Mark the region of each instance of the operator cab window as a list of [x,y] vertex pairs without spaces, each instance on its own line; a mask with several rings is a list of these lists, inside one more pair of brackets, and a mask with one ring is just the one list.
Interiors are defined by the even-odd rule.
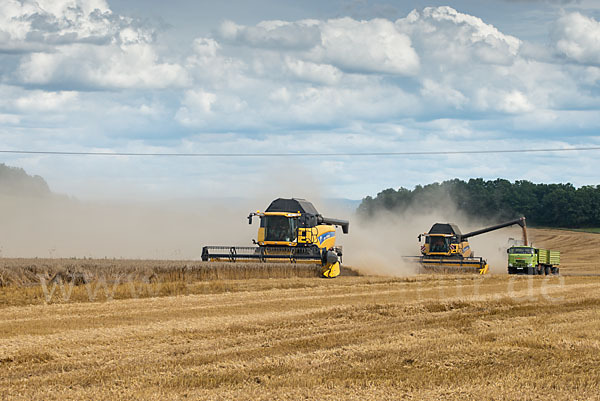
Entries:
[[512,254],[529,254],[533,255],[534,254],[534,250],[533,248],[523,247],[514,247],[509,249],[509,253]]
[[443,237],[431,237],[430,240],[430,252],[440,252],[447,253],[448,251],[448,242],[447,238]]
[[296,238],[296,233],[297,223],[296,219],[283,216],[265,216],[265,241],[272,241],[293,242]]

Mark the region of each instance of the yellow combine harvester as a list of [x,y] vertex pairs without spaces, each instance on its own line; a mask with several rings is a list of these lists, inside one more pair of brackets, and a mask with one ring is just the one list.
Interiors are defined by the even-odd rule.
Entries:
[[253,212],[248,216],[249,224],[252,224],[253,217],[260,217],[260,226],[258,230],[258,239],[252,241],[259,247],[211,246],[203,247],[201,259],[205,261],[221,261],[256,260],[262,262],[297,262],[320,263],[322,267],[322,276],[330,278],[337,277],[341,270],[340,266],[342,259],[342,247],[335,247],[336,226],[340,226],[344,234],[348,233],[349,221],[327,218],[318,213],[312,203],[303,199],[294,198],[290,199],[279,198],[273,201],[265,212]]
[[475,257],[472,249],[468,241],[469,238],[513,225],[517,224],[522,227],[524,244],[527,245],[527,240],[526,221],[525,216],[521,218],[465,234],[462,234],[457,225],[452,223],[438,223],[434,224],[428,233],[421,234],[417,237],[420,243],[424,239],[424,243],[421,247],[421,256],[419,260],[421,267],[426,270],[457,272],[473,272],[483,274],[487,274],[489,267],[487,261],[480,257]]

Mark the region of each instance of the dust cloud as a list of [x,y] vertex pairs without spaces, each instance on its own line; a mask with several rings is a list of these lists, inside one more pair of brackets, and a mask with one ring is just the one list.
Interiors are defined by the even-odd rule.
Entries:
[[[307,176],[290,178],[288,171],[301,168],[287,165],[285,169],[272,169],[281,172],[266,176],[257,181],[255,190],[243,194],[238,198],[204,198],[179,200],[101,201],[82,201],[64,196],[35,197],[0,195],[0,257],[104,258],[160,259],[199,260],[203,245],[251,246],[257,234],[258,222],[249,225],[246,218],[249,212],[265,209],[274,198],[302,197],[312,202],[320,213],[327,217],[350,220],[350,232],[347,236],[337,229],[337,244],[344,247],[343,263],[363,273],[392,276],[405,276],[415,274],[417,266],[404,257],[420,256],[420,245],[416,236],[428,231],[435,222],[455,222],[465,232],[482,228],[498,222],[476,221],[468,218],[447,199],[443,199],[434,209],[412,208],[402,213],[381,212],[372,217],[358,216],[354,210],[355,204],[325,197],[327,186]],[[520,238],[520,227],[504,229],[475,237],[470,240],[476,255],[487,258],[493,272],[505,272],[506,246],[509,237]]]
[[320,184],[306,175],[299,180],[298,175],[289,173],[303,170],[301,165],[293,166],[288,161],[272,169],[275,173],[257,178],[252,190],[241,193],[239,197],[224,198],[208,190],[203,198],[155,200],[146,198],[142,193],[135,195],[135,188],[127,192],[127,200],[119,200],[119,190],[114,191],[114,198],[108,193],[102,198],[114,200],[80,200],[63,195],[35,196],[0,194],[0,257],[83,258],[129,258],[136,259],[199,260],[203,245],[253,246],[252,239],[257,239],[258,221],[248,224],[247,216],[251,212],[265,209],[273,199],[280,197],[303,197],[314,202],[317,207],[322,201]]
[[0,218],[3,224],[0,230],[0,257],[67,257],[166,259],[199,259],[203,245],[242,245],[251,246],[251,240],[256,234],[256,226],[251,231],[245,218],[250,210],[238,201],[192,200],[121,202],[117,201],[107,202],[80,201],[64,197],[42,198],[30,198],[2,196],[0,200]]
[[[413,258],[420,256],[421,243],[416,239],[419,234],[428,232],[434,223],[456,223],[463,233],[472,231],[500,223],[499,222],[471,219],[449,202],[443,202],[445,207],[424,211],[417,207],[410,208],[403,213],[379,212],[372,217],[354,216],[351,223],[349,236],[338,236],[344,245],[344,263],[364,274],[395,276],[404,276],[416,274],[418,269]],[[510,238],[522,240],[522,232],[520,226],[504,228],[468,239],[475,255],[483,257],[489,264],[491,273],[506,273],[506,251]]]

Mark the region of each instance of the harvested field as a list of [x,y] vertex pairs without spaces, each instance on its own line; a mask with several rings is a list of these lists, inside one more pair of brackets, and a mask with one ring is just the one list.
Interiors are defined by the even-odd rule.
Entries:
[[389,399],[394,398],[433,399],[599,399],[600,368],[600,277],[463,277],[425,276],[405,279],[342,277],[335,280],[301,279],[247,280],[244,291],[103,302],[4,307],[0,319],[0,397],[4,399],[325,399]]
[[[62,285],[10,285],[0,289],[0,398],[4,400],[121,399],[400,399],[574,399],[591,400],[600,398],[600,275],[580,276],[584,272],[598,274],[592,261],[580,262],[576,252],[587,255],[587,247],[558,247],[563,253],[565,276],[453,275],[425,275],[401,278],[379,277],[341,277],[331,280],[289,275],[281,278],[250,278],[239,280],[177,273],[180,262],[157,262],[137,267],[126,261],[72,261],[74,267],[97,274],[93,281],[76,285],[61,281]],[[138,272],[130,282],[103,281],[97,270],[112,267],[113,275]],[[536,246],[551,246],[561,233],[541,231],[535,233]],[[25,260],[2,260],[5,271],[18,272]],[[53,261],[37,260],[36,268],[49,268]],[[160,279],[145,276],[150,272],[164,272]]]

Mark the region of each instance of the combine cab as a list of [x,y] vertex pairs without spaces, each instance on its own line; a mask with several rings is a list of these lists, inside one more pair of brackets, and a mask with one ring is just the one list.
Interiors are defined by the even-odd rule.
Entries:
[[420,242],[424,239],[424,243],[421,247],[421,255],[419,261],[422,268],[427,271],[458,272],[470,272],[484,274],[488,272],[489,268],[487,261],[480,257],[475,257],[472,249],[468,241],[469,238],[516,224],[520,225],[523,229],[523,241],[527,245],[527,235],[526,231],[525,216],[521,218],[465,234],[462,234],[460,230],[456,224],[448,223],[438,223],[434,224],[428,233],[420,234],[418,238]]
[[258,247],[210,246],[202,247],[202,261],[217,260],[235,262],[239,260],[254,260],[262,262],[288,262],[295,263],[299,262],[318,263],[322,264],[322,273],[324,277],[332,278],[340,275],[340,266],[342,259],[342,247],[335,247],[336,226],[340,226],[344,234],[348,234],[349,221],[327,218],[320,215],[311,203],[303,199],[294,198],[290,199],[279,198],[273,201],[265,212],[253,212],[248,216],[249,224],[252,224],[253,218],[257,216],[260,220],[257,240],[253,241]]

